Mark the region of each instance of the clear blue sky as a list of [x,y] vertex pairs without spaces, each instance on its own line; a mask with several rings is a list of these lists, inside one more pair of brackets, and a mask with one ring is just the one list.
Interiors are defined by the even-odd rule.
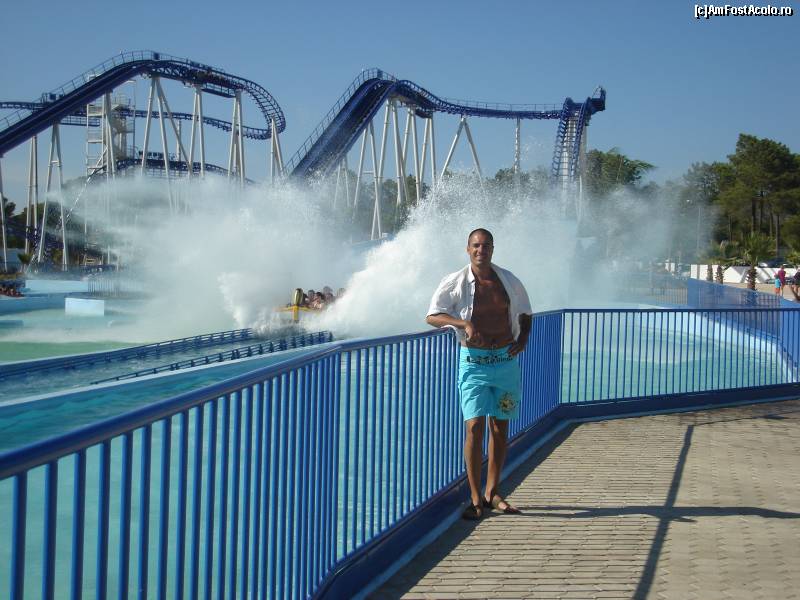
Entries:
[[[5,55],[0,73],[0,95],[5,99],[34,99],[122,50],[153,49],[216,66],[260,83],[274,95],[286,114],[288,126],[282,141],[285,156],[290,156],[362,68],[375,66],[418,83],[440,96],[508,102],[562,102],[565,96],[583,100],[599,83],[608,90],[607,110],[593,118],[588,146],[607,150],[614,145],[630,156],[656,164],[652,177],[659,182],[680,176],[692,162],[720,160],[733,151],[739,132],[774,138],[800,153],[800,119],[796,116],[800,88],[800,17],[716,17],[709,20],[694,20],[694,5],[686,2],[597,1],[436,2],[412,0],[386,5],[361,0],[345,2],[83,2],[76,4],[47,0],[36,3],[13,2],[4,6],[0,30]],[[508,123],[475,124],[484,170],[490,174],[511,162],[513,131]],[[556,123],[524,127],[527,145],[532,147],[526,167],[549,162]],[[16,199],[25,179],[26,149],[16,150],[2,161],[7,194]],[[75,132],[66,163],[68,175],[80,173],[83,149]],[[249,162],[258,162],[254,176],[263,177],[266,149],[251,150]],[[446,124],[436,133],[443,154],[454,131]],[[187,91],[176,90],[186,101],[171,100],[173,110],[192,110]],[[230,107],[223,105],[206,113],[228,119]],[[255,125],[253,106],[244,108],[247,123]],[[792,6],[800,13],[797,0],[775,0]],[[224,137],[217,142],[224,155]]]

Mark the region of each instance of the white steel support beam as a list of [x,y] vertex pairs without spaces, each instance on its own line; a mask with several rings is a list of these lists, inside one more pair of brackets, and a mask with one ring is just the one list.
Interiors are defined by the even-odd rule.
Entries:
[[370,121],[369,127],[373,168],[375,196],[371,234],[371,239],[380,239],[382,236],[381,213],[381,200],[379,176],[378,172],[379,168],[376,152],[376,147],[374,129],[372,121]]
[[432,119],[425,119],[425,125],[423,135],[422,150],[419,167],[419,175],[418,177],[420,181],[424,181],[428,150],[428,143]]
[[421,198],[421,193],[422,185],[420,180],[421,172],[419,160],[418,140],[416,122],[416,116],[410,108],[408,109],[412,133],[413,153],[414,166],[416,190],[416,201],[419,202]]
[[[163,122],[165,117],[165,113],[171,125],[177,141],[177,153],[179,158],[189,163],[189,157],[185,150],[182,142],[180,130],[175,120],[169,107],[167,99],[163,91],[159,78],[155,78],[159,99],[159,104],[160,112],[159,116],[163,126]],[[187,164],[189,177],[191,175],[191,164]]]
[[116,155],[114,141],[112,122],[111,97],[110,93],[106,93],[103,100],[104,142],[104,155],[106,158],[106,178],[115,178],[116,172]]
[[147,114],[146,118],[142,152],[141,171],[142,175],[145,175],[147,155],[149,148],[150,129],[152,120],[153,99],[156,93],[156,89],[155,76],[151,80],[148,98],[147,109]]
[[514,162],[513,171],[516,194],[520,193],[521,174],[520,173],[520,134],[521,120],[517,117],[515,125],[515,141]]
[[[175,124],[177,125],[176,139],[177,139],[175,152],[177,156],[181,156],[182,152],[181,153],[182,131],[182,123],[183,122],[179,121]],[[185,159],[188,168],[191,164],[188,153],[187,152]],[[187,176],[191,177],[191,168],[189,168],[187,172]]]
[[390,101],[387,101],[385,112],[384,124],[383,125],[381,143],[381,148],[378,169],[377,174],[380,184],[382,184],[385,160],[385,154],[390,115]]
[[444,163],[439,179],[441,180],[448,168],[453,155],[466,121],[466,119],[463,115],[460,119],[456,134],[455,135]]
[[[62,270],[66,271],[68,268],[68,248],[66,230],[66,219],[64,211],[63,184],[63,167],[60,136],[60,129],[58,124],[54,125],[55,147],[58,164],[58,172],[59,180],[58,180],[60,220],[62,237]],[[48,178],[48,188],[49,186],[49,176]]]
[[158,83],[158,77],[153,77],[157,95],[159,110],[159,124],[162,142],[162,147],[165,175],[167,184],[168,202],[170,211],[174,212],[175,208],[173,204],[170,176],[169,155],[166,135],[164,113],[163,97],[158,91],[160,87]]
[[2,167],[1,165],[2,161],[0,158],[0,228],[2,235],[2,251],[3,267],[5,272],[8,272],[7,243],[5,213],[5,199],[3,191],[2,174]]
[[197,119],[199,130],[200,152],[200,171],[201,177],[205,177],[206,164],[205,141],[205,130],[202,91],[199,85],[196,89],[197,115]]
[[342,164],[341,162],[337,165],[336,172],[336,180],[333,200],[332,207],[335,212],[337,206],[339,193],[341,176],[342,170]]
[[412,114],[410,109],[407,109],[406,120],[404,130],[402,149],[402,158],[404,166],[407,166],[407,162],[408,152],[407,154],[411,124]]
[[[115,179],[116,171],[116,155],[114,145],[113,130],[111,122],[111,98],[110,93],[105,93],[103,100],[103,123],[104,155],[106,159],[106,168],[105,170],[106,180]],[[115,187],[106,186],[104,190],[105,206],[105,217],[107,225],[111,225],[111,190],[115,191]],[[109,243],[106,247],[106,263],[111,264],[111,248]],[[159,112],[163,118],[163,110]]]
[[271,182],[274,184],[276,177],[283,177],[283,162],[279,136],[275,119],[272,117],[270,126],[271,144],[271,161],[270,174]]
[[358,195],[360,188],[363,171],[364,162],[366,145],[369,133],[369,125],[364,130],[361,143],[357,173],[353,198],[353,207],[354,215],[357,208],[358,202]]
[[[63,174],[61,158],[60,137],[59,124],[57,123],[51,127],[51,141],[48,156],[48,163],[45,198],[42,217],[41,221],[40,236],[36,257],[37,262],[41,264],[44,258],[45,236],[47,224],[49,203],[50,196],[53,191],[53,174],[54,168],[58,168],[58,195],[61,196],[63,185]],[[64,215],[63,212],[63,198],[60,198],[59,204],[61,208],[60,218],[63,224]],[[64,235],[62,235],[62,248],[66,253],[66,240]],[[66,266],[64,261],[62,257],[62,266]]]
[[229,150],[228,175],[229,180],[233,176],[234,172],[237,173],[241,183],[243,186],[245,179],[244,154],[242,138],[241,92],[237,90],[234,98],[234,102],[231,133],[231,138]]
[[483,186],[483,179],[482,172],[479,161],[476,148],[474,142],[467,120],[464,117],[464,128],[467,138],[476,170],[479,177],[481,181],[481,186]]
[[393,120],[393,133],[395,150],[396,166],[397,193],[396,198],[396,206],[400,206],[405,196],[405,181],[403,151],[400,140],[398,117],[396,103],[392,101],[391,105]]
[[[35,227],[38,223],[38,136],[34,135],[31,139],[30,153],[29,158],[29,167],[28,188],[26,218],[26,228]],[[26,231],[24,246],[24,250],[26,254],[30,253],[32,248]]]
[[[199,86],[195,86],[195,92],[193,98],[192,123],[190,132],[189,153],[189,161],[190,165],[193,165],[195,153],[195,141],[197,129],[198,107],[198,96],[201,94]],[[203,175],[201,167],[201,176]]]
[[438,181],[436,177],[437,173],[436,149],[435,138],[434,118],[432,113],[431,115],[430,120],[430,134],[429,141],[430,147],[431,167],[432,190],[435,196],[435,191]]
[[229,146],[228,173],[228,179],[230,180],[233,175],[233,172],[235,156],[239,154],[235,152],[236,136],[236,126],[237,110],[238,106],[234,100],[231,122],[231,134]]
[[240,183],[244,187],[246,175],[245,174],[244,148],[243,129],[243,120],[241,98],[241,90],[236,91],[235,101],[238,107],[237,147],[238,154]]
[[346,152],[343,158],[342,165],[344,173],[344,180],[345,202],[345,207],[349,208],[350,191],[349,182],[349,172],[347,155]]

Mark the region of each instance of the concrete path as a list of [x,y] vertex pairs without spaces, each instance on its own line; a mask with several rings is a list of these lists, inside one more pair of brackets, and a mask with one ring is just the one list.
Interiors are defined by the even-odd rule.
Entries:
[[513,504],[525,511],[523,516],[506,516],[495,512],[476,524],[460,521],[379,589],[370,598],[652,598],[677,600],[731,598],[774,600],[800,598],[800,400],[768,404],[587,423],[568,429],[520,467],[503,486]]

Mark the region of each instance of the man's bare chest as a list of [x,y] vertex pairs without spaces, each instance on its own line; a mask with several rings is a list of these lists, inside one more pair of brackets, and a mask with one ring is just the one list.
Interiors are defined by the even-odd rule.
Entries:
[[480,281],[476,279],[473,305],[473,309],[480,312],[487,311],[493,312],[497,310],[507,310],[510,302],[507,292],[499,279],[495,279]]

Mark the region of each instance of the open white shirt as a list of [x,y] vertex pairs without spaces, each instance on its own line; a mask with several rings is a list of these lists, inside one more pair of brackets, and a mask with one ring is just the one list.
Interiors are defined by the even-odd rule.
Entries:
[[[446,314],[461,320],[471,320],[472,316],[475,290],[475,277],[469,264],[466,267],[443,278],[433,296],[426,316],[438,314]],[[519,315],[523,314],[532,315],[532,310],[528,294],[520,280],[509,271],[492,263],[492,269],[498,276],[509,297],[509,317],[513,338],[517,340],[520,333]],[[465,339],[465,333],[463,329],[455,328],[460,343]]]

